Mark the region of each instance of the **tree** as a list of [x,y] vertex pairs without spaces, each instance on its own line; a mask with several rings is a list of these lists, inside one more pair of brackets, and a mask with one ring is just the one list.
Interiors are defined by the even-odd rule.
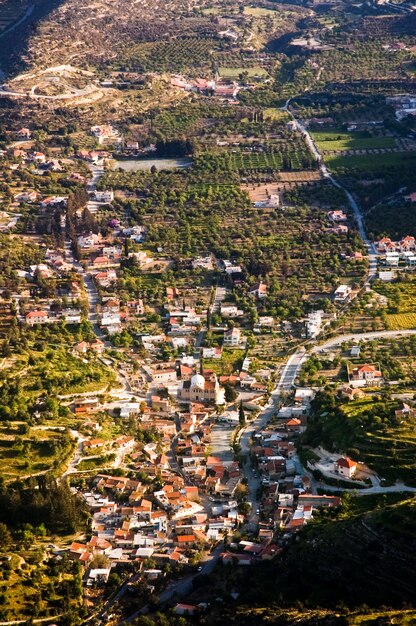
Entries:
[[239,407],[239,422],[242,427],[244,427],[246,424],[246,419],[242,401],[241,400]]
[[235,389],[229,384],[225,384],[224,386],[225,394],[225,401],[228,403],[234,402],[237,398],[238,395]]
[[12,545],[13,541],[12,536],[5,523],[0,523],[0,551],[3,552],[7,552],[10,548]]

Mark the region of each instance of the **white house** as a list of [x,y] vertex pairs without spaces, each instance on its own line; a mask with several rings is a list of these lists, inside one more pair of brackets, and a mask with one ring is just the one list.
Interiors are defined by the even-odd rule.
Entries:
[[353,477],[356,473],[357,469],[357,463],[354,461],[347,457],[340,457],[335,463],[335,469],[340,475],[349,479]]
[[103,191],[95,191],[94,195],[97,202],[109,203],[113,201],[114,199],[114,192],[111,190],[105,190]]
[[338,303],[345,303],[348,299],[350,296],[352,291],[350,286],[346,285],[341,285],[335,290],[334,295],[334,301]]
[[49,321],[49,317],[47,312],[45,311],[32,311],[27,314],[25,318],[26,322],[29,326],[31,326],[48,323]]
[[226,331],[225,330],[223,344],[225,346],[236,346],[240,345],[241,341],[241,330],[238,328],[233,328]]

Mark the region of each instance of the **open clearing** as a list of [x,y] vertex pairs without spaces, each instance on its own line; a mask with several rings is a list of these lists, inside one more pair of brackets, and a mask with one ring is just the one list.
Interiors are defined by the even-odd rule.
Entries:
[[348,133],[336,131],[314,132],[312,134],[319,150],[323,152],[332,151],[360,150],[375,149],[384,149],[397,147],[394,137],[373,137],[364,132]]

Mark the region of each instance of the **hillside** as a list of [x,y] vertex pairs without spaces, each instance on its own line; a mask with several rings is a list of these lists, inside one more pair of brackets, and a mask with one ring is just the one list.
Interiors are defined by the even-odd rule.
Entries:
[[[234,569],[232,587],[230,583],[230,571],[220,571],[213,587],[215,593],[226,585],[239,593],[237,604],[229,608],[231,623],[246,624],[272,623],[287,624],[327,624],[384,623],[384,621],[367,622],[355,621],[351,617],[345,618],[345,613],[358,611],[365,605],[379,610],[385,607],[401,608],[413,601],[414,589],[412,582],[415,565],[416,529],[416,501],[411,499],[382,507],[385,501],[359,498],[351,503],[347,499],[341,516],[331,521],[324,513],[288,546],[279,558],[252,568]],[[376,508],[371,512],[358,512],[371,506]],[[385,623],[414,623],[399,620]],[[268,607],[278,605],[275,611],[271,613]],[[319,607],[326,610],[315,611]],[[303,614],[304,607],[309,610]],[[214,624],[217,618],[213,615]]]

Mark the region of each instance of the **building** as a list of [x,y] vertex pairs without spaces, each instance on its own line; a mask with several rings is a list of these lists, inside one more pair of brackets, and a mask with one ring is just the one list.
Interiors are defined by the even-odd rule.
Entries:
[[152,372],[152,377],[153,381],[160,384],[164,384],[173,383],[177,382],[177,374],[176,369],[172,368],[167,368],[165,369],[162,368],[158,369],[154,369]]
[[49,317],[47,312],[45,311],[31,311],[26,315],[25,320],[28,325],[31,326],[48,323],[49,321]]
[[352,289],[347,285],[341,285],[335,290],[334,295],[334,302],[339,303],[343,303],[347,302],[350,297]]
[[259,299],[264,299],[267,295],[267,285],[261,281],[260,282],[256,284],[249,290],[249,295],[253,295]]
[[358,366],[354,367],[349,374],[350,385],[357,387],[364,386],[368,385],[369,386],[379,385],[382,381],[382,377],[381,372],[376,366],[369,364],[365,364]]
[[74,401],[74,411],[76,414],[83,413],[88,413],[93,412],[99,409],[99,402],[97,398],[88,398],[86,399],[80,399]]
[[226,331],[225,330],[223,344],[225,346],[239,346],[241,342],[241,330],[238,328],[233,328]]
[[323,309],[322,310],[314,311],[308,314],[305,324],[306,328],[306,334],[307,338],[315,339],[318,336],[322,329],[322,320],[324,313]]
[[113,191],[95,191],[94,196],[95,194],[95,200],[98,202],[109,203],[113,201],[114,199],[114,195]]
[[328,218],[332,221],[336,222],[345,221],[347,220],[347,215],[341,210],[333,210],[328,213]]
[[223,394],[216,376],[215,374],[211,375],[209,379],[204,378],[204,376],[197,374],[192,377],[191,380],[183,381],[178,391],[178,400],[186,403],[197,402],[220,404],[223,402]]
[[346,478],[350,479],[356,474],[357,468],[357,463],[349,458],[347,457],[340,457],[335,463],[335,469],[337,473]]
[[26,128],[21,128],[17,133],[16,135],[18,139],[23,140],[29,140],[31,137],[31,133],[30,129]]

